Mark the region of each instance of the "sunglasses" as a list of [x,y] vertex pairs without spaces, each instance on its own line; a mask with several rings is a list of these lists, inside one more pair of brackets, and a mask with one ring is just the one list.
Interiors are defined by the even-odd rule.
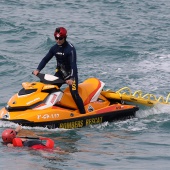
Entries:
[[61,40],[65,37],[55,37],[56,40]]

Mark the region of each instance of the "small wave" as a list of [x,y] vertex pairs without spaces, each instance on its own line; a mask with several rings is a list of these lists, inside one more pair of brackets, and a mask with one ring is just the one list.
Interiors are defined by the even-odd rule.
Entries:
[[[22,126],[23,129],[32,130],[43,131],[41,132],[46,131],[54,132],[59,131],[67,131],[72,129],[68,129],[58,128],[50,129],[47,127],[36,127]],[[4,121],[0,121],[0,128],[15,128],[19,125],[17,124],[12,122]]]
[[169,113],[170,107],[170,105],[162,104],[157,104],[159,105],[155,105],[154,107],[147,109],[145,107],[145,110],[142,110],[142,109],[136,112],[136,116],[139,118],[143,118],[151,115],[157,115],[166,113],[169,114],[170,112]]

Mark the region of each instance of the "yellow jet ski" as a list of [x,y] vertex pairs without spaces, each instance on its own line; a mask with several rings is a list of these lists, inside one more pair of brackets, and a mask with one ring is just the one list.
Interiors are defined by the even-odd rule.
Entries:
[[119,103],[105,97],[101,93],[103,88],[105,84],[97,78],[89,78],[82,83],[79,84],[79,93],[84,103],[86,114],[80,114],[76,105],[70,93],[69,87],[62,90],[56,85],[65,83],[57,77],[50,75],[40,73],[36,76],[40,78],[40,82],[23,82],[22,84],[23,88],[10,99],[5,107],[0,110],[0,120],[15,122],[24,126],[40,126],[52,128],[64,128],[68,129],[75,128],[79,128],[93,124],[101,123],[106,121],[110,121],[128,118],[133,117],[138,109],[138,107],[134,105],[127,105]]

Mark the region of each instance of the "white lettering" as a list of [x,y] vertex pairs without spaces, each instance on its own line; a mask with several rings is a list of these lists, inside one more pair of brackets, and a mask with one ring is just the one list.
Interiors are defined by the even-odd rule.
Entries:
[[33,100],[26,103],[26,105],[30,105],[30,104],[35,102],[39,100],[40,100],[40,98],[37,98],[33,99]]
[[41,117],[44,119],[48,119],[50,116],[47,114],[46,114]]
[[41,115],[42,114],[38,115],[37,116],[38,121],[40,119],[55,119],[59,117],[59,114],[43,114]]
[[63,55],[63,53],[62,52],[58,52],[55,54],[59,55]]

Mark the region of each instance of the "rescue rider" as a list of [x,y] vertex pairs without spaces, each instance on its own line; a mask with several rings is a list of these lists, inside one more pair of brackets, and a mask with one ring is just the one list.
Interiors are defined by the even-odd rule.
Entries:
[[69,86],[70,91],[73,98],[78,108],[80,113],[83,114],[86,112],[84,106],[83,102],[78,92],[78,78],[77,65],[76,61],[77,61],[76,51],[73,45],[66,40],[67,36],[67,30],[63,27],[59,27],[55,29],[54,35],[56,42],[57,43],[53,46],[51,48],[44,58],[41,61],[38,66],[36,70],[33,71],[33,74],[36,75],[41,71],[52,58],[54,55],[56,58],[57,63],[55,76],[59,77],[61,79],[65,80],[65,81]]
[[[3,143],[9,147],[25,147],[23,146],[29,147],[33,149],[39,150],[40,149],[53,149],[55,151],[64,152],[58,147],[54,148],[54,141],[52,139],[48,138],[41,137],[38,139],[31,139],[31,141],[28,137],[28,139],[23,137],[17,137],[18,132],[22,129],[22,127],[20,124],[15,130],[13,129],[7,129],[2,132],[2,137]],[[46,140],[46,144],[43,143],[42,140]]]

